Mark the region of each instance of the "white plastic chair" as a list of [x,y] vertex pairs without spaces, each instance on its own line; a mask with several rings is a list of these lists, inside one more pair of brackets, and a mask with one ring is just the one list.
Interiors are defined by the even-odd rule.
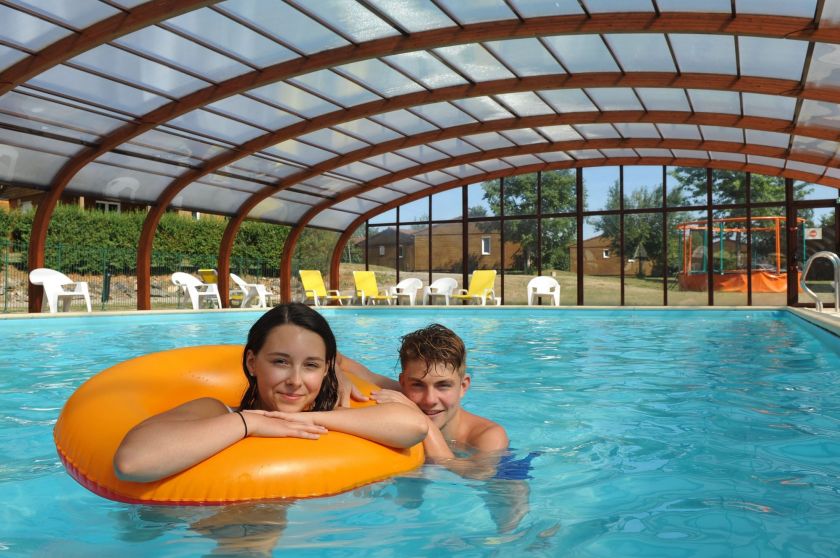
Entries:
[[445,277],[436,280],[424,289],[424,296],[423,300],[426,305],[433,303],[435,298],[440,297],[444,298],[444,303],[448,306],[450,302],[450,297],[457,289],[458,285],[456,279]]
[[58,300],[63,300],[63,310],[68,312],[73,298],[80,298],[84,299],[88,312],[92,312],[88,286],[87,282],[75,282],[61,272],[46,268],[38,268],[30,272],[29,279],[32,284],[43,286],[43,301],[46,301],[50,313],[58,313]]
[[215,301],[220,309],[222,306],[217,284],[212,284],[204,283],[197,278],[187,273],[181,272],[177,272],[172,274],[172,282],[181,289],[189,296],[193,309],[198,311],[201,307],[201,301],[206,300]]
[[267,298],[273,294],[269,293],[264,285],[253,283],[248,283],[234,273],[230,273],[230,277],[244,295],[240,305],[241,308],[249,307],[267,308]]
[[416,292],[423,288],[422,281],[416,278],[409,278],[401,281],[395,286],[390,288],[390,294],[395,300],[400,301],[401,298],[407,298],[410,306],[416,305]]
[[554,306],[560,306],[560,285],[554,278],[545,276],[539,276],[530,280],[527,286],[527,298],[529,306],[534,305],[535,302],[542,297],[552,297]]

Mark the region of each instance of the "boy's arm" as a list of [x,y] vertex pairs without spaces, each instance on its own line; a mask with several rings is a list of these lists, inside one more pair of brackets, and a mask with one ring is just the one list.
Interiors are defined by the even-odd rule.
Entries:
[[348,372],[366,381],[374,384],[381,388],[392,390],[400,390],[400,386],[397,381],[382,375],[373,372],[360,363],[340,353],[339,352],[336,363],[340,370]]

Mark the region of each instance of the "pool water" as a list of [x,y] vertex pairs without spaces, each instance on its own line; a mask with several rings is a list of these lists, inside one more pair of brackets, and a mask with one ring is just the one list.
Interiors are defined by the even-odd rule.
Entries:
[[518,459],[535,451],[528,480],[483,482],[463,479],[437,465],[337,496],[293,502],[205,508],[137,506],[111,502],[86,491],[65,473],[55,452],[51,431],[64,402],[87,377],[119,361],[152,351],[205,343],[241,343],[258,313],[193,313],[0,321],[0,501],[0,554],[10,556],[192,556],[213,554],[299,556],[729,556],[839,556],[840,542],[840,339],[784,311],[661,311],[511,309],[410,311],[387,309],[323,310],[333,326],[342,351],[384,374],[396,373],[398,336],[437,320],[464,337],[473,381],[464,406],[505,425]]

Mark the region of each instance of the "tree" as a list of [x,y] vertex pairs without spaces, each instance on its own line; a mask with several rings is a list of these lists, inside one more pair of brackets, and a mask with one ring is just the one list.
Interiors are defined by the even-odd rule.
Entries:
[[[548,269],[569,269],[568,244],[574,241],[576,230],[573,219],[544,219],[542,223],[542,267]],[[576,171],[572,170],[542,172],[542,210],[548,213],[575,212]],[[533,216],[537,214],[537,174],[525,174],[504,179],[504,197],[505,215]],[[522,249],[515,259],[515,267],[525,273],[532,273],[538,244],[536,219],[525,218],[506,221],[505,236],[506,242],[518,243]],[[500,214],[502,201],[499,180],[483,182],[484,199],[494,214]],[[484,216],[488,212],[479,205],[469,209],[469,216]]]

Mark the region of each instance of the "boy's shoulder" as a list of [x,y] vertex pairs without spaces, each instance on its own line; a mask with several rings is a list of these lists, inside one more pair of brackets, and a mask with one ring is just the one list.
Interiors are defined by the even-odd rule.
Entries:
[[509,442],[505,429],[497,423],[491,420],[469,412],[462,409],[463,414],[461,422],[463,442],[469,446],[483,452],[507,450]]

